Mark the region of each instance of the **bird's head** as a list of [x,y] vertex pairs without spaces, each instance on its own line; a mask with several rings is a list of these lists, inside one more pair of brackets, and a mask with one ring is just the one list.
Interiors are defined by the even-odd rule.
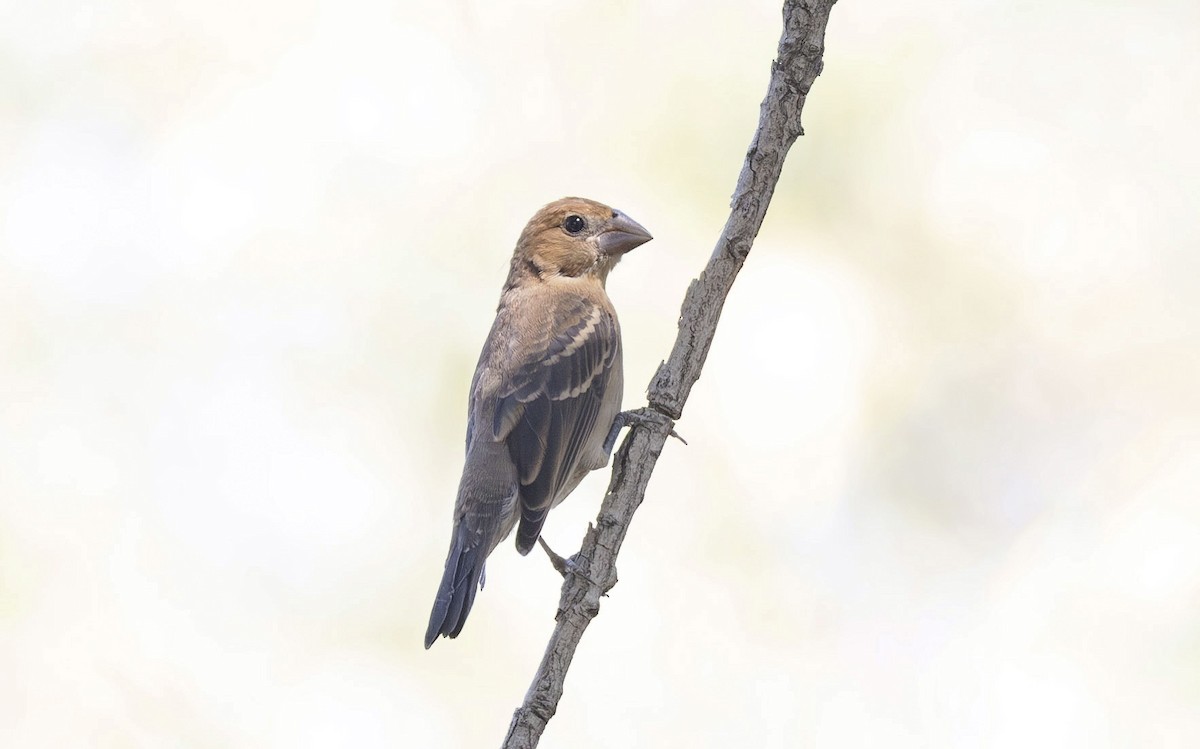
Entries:
[[523,230],[513,257],[513,277],[529,272],[543,279],[553,275],[573,277],[591,275],[603,282],[611,269],[625,253],[651,240],[651,234],[638,223],[619,211],[597,202],[579,198],[564,198],[547,205],[537,212]]

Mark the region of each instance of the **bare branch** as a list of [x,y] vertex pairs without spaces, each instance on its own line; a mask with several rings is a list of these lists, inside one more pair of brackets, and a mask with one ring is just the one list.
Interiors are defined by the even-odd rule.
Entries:
[[705,270],[689,287],[680,314],[679,333],[669,358],[660,365],[649,386],[648,404],[615,455],[610,484],[595,525],[590,527],[563,584],[554,631],[523,704],[516,710],[503,746],[507,749],[531,749],[536,746],[561,697],[567,672],[584,631],[598,613],[600,599],[616,582],[616,559],[633,515],[641,503],[657,459],[703,367],[716,330],[723,304],[762,224],[789,148],[803,132],[800,117],[809,89],[822,70],[825,32],[834,0],[785,0],[783,10],[784,29],[772,69],[768,91],[761,105],[759,122],[751,143],[731,203],[732,210]]

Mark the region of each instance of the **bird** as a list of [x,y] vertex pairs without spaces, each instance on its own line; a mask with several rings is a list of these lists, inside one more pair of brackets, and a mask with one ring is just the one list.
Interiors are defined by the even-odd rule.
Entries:
[[491,330],[484,344],[469,390],[465,462],[455,501],[449,551],[423,643],[428,650],[439,635],[455,639],[462,630],[478,590],[483,587],[486,558],[515,528],[517,552],[525,556],[538,540],[548,512],[574,490],[588,472],[606,466],[622,422],[620,409],[623,386],[621,335],[616,312],[605,290],[608,274],[627,252],[653,239],[649,232],[626,214],[593,200],[569,197],[549,203],[536,212],[519,235]]

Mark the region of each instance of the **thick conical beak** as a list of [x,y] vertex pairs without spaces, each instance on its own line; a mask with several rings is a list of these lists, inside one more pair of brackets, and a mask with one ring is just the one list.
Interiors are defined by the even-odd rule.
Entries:
[[651,240],[652,236],[645,228],[621,212],[616,211],[614,217],[597,237],[600,251],[606,255],[613,256],[619,256]]

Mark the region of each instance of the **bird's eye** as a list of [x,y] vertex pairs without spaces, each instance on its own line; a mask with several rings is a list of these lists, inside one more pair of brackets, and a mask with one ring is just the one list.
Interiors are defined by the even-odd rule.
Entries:
[[569,234],[576,235],[583,231],[587,225],[585,219],[581,216],[572,214],[566,217],[563,223],[563,227]]

